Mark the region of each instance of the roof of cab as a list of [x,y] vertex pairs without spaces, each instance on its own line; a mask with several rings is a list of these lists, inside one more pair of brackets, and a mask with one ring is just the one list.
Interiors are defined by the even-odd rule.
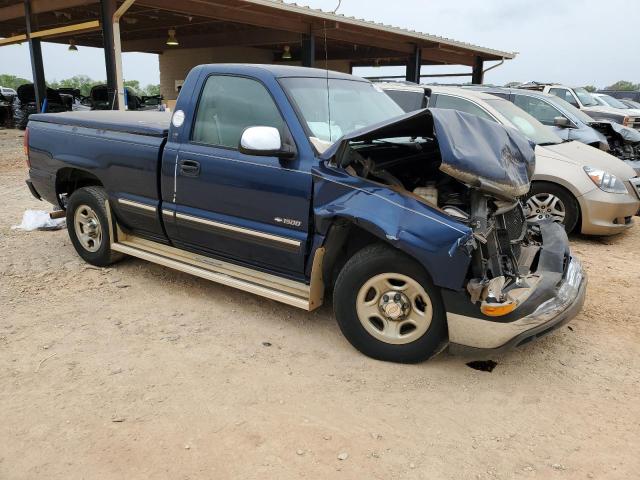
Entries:
[[298,77],[313,78],[320,78],[341,79],[369,82],[363,78],[348,74],[324,69],[295,66],[264,64],[248,64],[223,63],[219,64],[206,64],[199,67],[208,71],[226,73],[246,74],[255,75],[266,74],[276,78]]

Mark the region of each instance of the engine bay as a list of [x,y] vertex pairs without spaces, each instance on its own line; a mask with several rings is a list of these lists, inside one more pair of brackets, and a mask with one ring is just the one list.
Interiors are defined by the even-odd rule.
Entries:
[[[409,195],[472,228],[474,241],[470,253],[472,260],[467,280],[467,287],[472,303],[481,302],[483,306],[510,305],[514,308],[521,302],[535,280],[536,263],[542,241],[538,227],[527,223],[523,205],[520,199],[506,201],[463,183],[440,170],[441,159],[436,141],[429,139],[412,139],[396,143],[392,141],[377,141],[351,144],[345,153],[346,169],[348,173],[389,187],[404,194]],[[520,297],[514,296],[517,291]]]

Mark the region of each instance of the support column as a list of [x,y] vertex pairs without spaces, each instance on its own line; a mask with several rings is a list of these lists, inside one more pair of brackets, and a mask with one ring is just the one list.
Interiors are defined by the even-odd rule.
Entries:
[[483,61],[481,57],[477,56],[475,59],[473,68],[472,73],[472,84],[483,84],[484,78],[484,72]]
[[30,0],[24,0],[26,27],[26,34],[29,44],[31,64],[37,112],[41,112],[43,103],[46,97],[46,84],[45,80],[42,56],[41,43],[40,39],[31,39],[31,7]]
[[412,54],[408,60],[406,71],[406,81],[420,84],[420,80],[422,61],[422,48],[416,45],[415,48],[414,54]]
[[101,0],[101,23],[103,38],[103,44],[105,55],[106,79],[108,91],[108,97],[109,103],[114,109],[118,109],[117,96],[117,79],[116,58],[114,45],[113,16],[117,8],[117,4],[116,0]]
[[302,42],[302,67],[315,67],[315,36],[311,33],[304,36]]

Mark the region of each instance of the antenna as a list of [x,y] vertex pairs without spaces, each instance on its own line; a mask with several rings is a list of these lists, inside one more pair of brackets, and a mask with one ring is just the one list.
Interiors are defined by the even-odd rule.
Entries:
[[[326,82],[327,95],[328,121],[329,141],[332,142],[331,108],[330,91],[330,84],[328,62],[328,50],[327,33],[327,29],[326,20],[324,20],[323,23],[324,48],[325,58]],[[336,14],[341,5],[342,0],[338,0],[338,4],[331,14]]]
[[329,141],[332,142],[331,112],[330,89],[329,73],[328,62],[328,53],[327,34],[326,19],[323,23],[324,42],[325,58],[326,82],[327,97],[328,117],[328,121]]

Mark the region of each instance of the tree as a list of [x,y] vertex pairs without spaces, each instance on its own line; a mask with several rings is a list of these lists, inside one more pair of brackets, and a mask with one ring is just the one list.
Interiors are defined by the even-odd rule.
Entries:
[[15,90],[21,85],[26,84],[32,83],[31,81],[14,75],[0,74],[0,86],[11,88]]
[[588,85],[584,87],[588,92],[593,93],[597,91],[597,87],[596,87],[592,85]]
[[622,90],[627,91],[640,90],[640,84],[633,84],[635,83],[629,81],[621,80],[606,88],[608,90]]
[[148,84],[144,89],[142,93],[147,96],[153,96],[160,95],[160,85],[158,84]]
[[92,87],[96,85],[104,83],[104,81],[96,81],[85,75],[77,75],[70,78],[58,81],[54,80],[50,82],[47,82],[49,87],[53,89],[64,88],[71,88],[80,90],[81,95],[88,96]]

